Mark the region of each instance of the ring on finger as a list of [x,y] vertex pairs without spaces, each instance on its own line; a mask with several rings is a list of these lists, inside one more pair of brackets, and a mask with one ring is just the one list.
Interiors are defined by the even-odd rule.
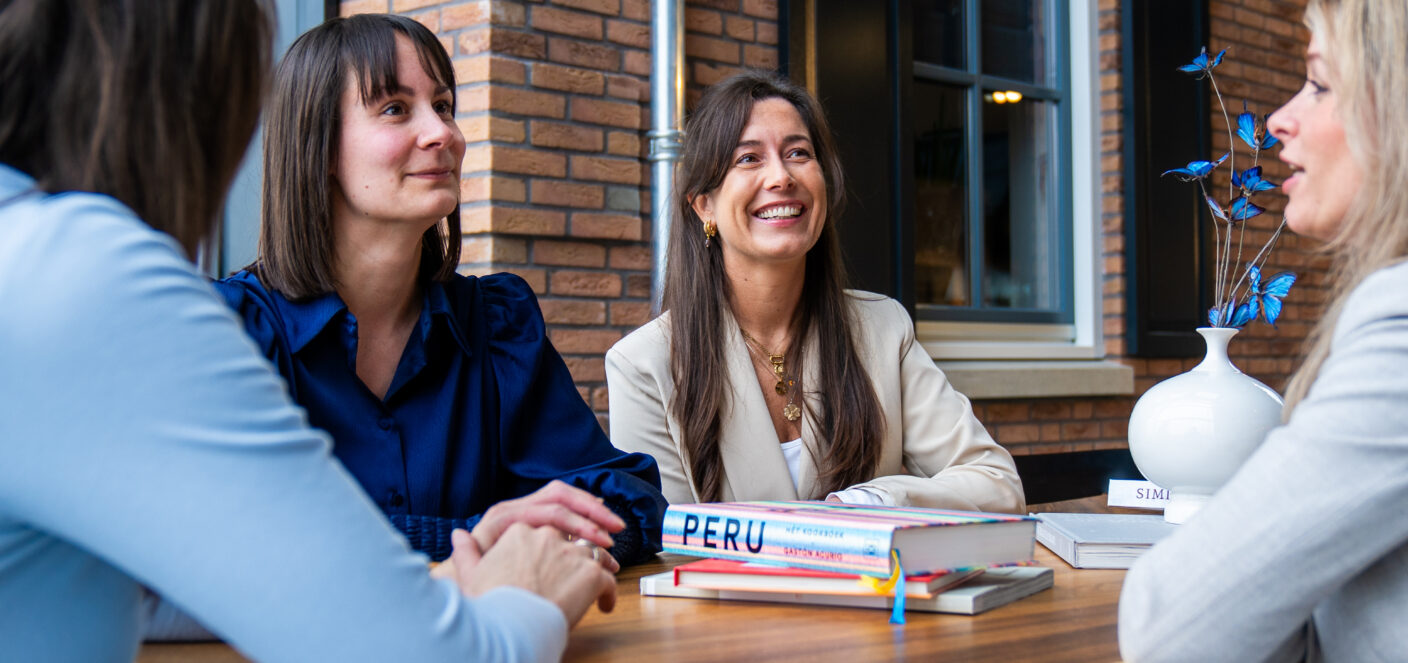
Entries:
[[579,538],[573,541],[573,545],[589,548],[592,560],[599,563],[602,549],[597,545],[586,539]]

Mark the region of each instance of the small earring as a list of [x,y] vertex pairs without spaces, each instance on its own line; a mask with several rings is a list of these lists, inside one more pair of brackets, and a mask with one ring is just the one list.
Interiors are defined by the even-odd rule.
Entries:
[[705,238],[704,245],[706,249],[710,247],[712,238],[716,236],[717,232],[717,228],[712,219],[705,221],[703,229]]

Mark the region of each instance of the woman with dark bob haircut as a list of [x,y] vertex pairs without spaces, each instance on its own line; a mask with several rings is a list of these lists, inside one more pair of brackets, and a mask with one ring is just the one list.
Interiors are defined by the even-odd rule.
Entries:
[[0,244],[0,463],[0,661],[109,661],[135,658],[138,651],[144,586],[171,598],[255,660],[558,660],[568,629],[595,600],[609,610],[616,583],[585,548],[570,544],[552,527],[510,526],[487,550],[465,531],[454,534],[453,571],[440,581],[427,574],[424,555],[413,554],[331,454],[327,436],[311,429],[276,375],[186,257],[215,229],[225,193],[254,129],[270,63],[271,7],[259,0],[2,0],[0,9]]
[[913,323],[899,303],[879,295],[846,289],[835,224],[844,192],[842,172],[822,109],[807,91],[784,79],[767,73],[744,73],[708,89],[688,122],[671,234],[665,292],[666,313],[619,342],[607,355],[612,441],[621,449],[652,454],[660,464],[665,495],[672,502],[815,498],[861,504],[907,505],[1020,512],[1025,505],[1011,456],[989,437],[964,396],[955,391],[915,339]]
[[453,67],[439,40],[416,20],[394,15],[358,15],[330,20],[298,38],[276,73],[265,128],[263,218],[257,262],[216,285],[264,354],[274,363],[313,425],[331,433],[334,453],[415,548],[440,561],[448,555],[451,529],[467,527],[486,549],[511,522],[549,525],[611,551],[601,558],[610,567],[642,560],[658,550],[663,506],[656,465],[647,455],[623,453],[612,447],[547,337],[535,296],[525,281],[509,273],[477,278],[456,274],[460,247],[459,184],[465,142],[456,123]]

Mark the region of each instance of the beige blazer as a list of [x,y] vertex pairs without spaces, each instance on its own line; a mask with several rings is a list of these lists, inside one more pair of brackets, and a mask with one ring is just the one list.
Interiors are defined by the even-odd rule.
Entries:
[[[893,504],[1020,513],[1025,511],[1023,491],[1010,454],[997,444],[975,417],[968,399],[955,390],[915,338],[913,323],[900,303],[875,293],[848,291],[853,307],[859,353],[882,407],[886,429],[876,478],[859,485],[886,495]],[[678,423],[669,410],[674,391],[670,365],[668,312],[619,341],[606,355],[611,439],[621,451],[650,453],[660,465],[664,496],[672,503],[695,503],[700,497],[690,478],[689,463],[680,444]],[[810,416],[802,421],[803,460],[795,489],[743,339],[733,316],[726,316],[725,356],[731,389],[723,407],[720,447],[724,472],[722,500],[789,500],[818,498],[816,485],[819,432]],[[803,396],[814,411],[820,406],[813,385],[803,384]],[[803,375],[817,375],[815,353],[809,345]]]

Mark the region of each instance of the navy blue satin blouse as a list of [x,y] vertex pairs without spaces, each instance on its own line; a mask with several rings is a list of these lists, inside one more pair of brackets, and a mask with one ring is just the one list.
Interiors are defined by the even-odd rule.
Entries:
[[471,528],[488,508],[502,500],[528,495],[555,478],[598,495],[627,523],[626,531],[614,535],[613,555],[623,563],[638,561],[660,550],[660,525],[665,505],[655,461],[647,455],[622,453],[610,444],[546,335],[544,322],[532,290],[522,279],[508,273],[427,283],[418,327],[411,333],[384,401],[372,393],[356,375],[357,321],[335,292],[298,303],[264,287],[253,273],[242,271],[213,285],[243,320],[246,330],[288,383],[292,398],[307,410],[311,424],[332,434],[335,454],[415,548],[438,560],[448,556],[451,528]]

